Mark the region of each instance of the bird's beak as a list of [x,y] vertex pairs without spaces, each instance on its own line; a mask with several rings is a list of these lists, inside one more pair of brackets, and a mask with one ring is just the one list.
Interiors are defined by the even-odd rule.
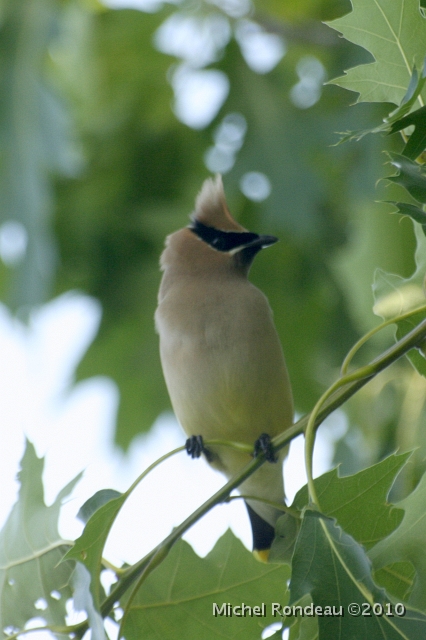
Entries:
[[256,247],[265,248],[275,243],[279,240],[277,237],[269,235],[260,235],[259,237],[245,245],[244,244],[244,248],[251,247]]

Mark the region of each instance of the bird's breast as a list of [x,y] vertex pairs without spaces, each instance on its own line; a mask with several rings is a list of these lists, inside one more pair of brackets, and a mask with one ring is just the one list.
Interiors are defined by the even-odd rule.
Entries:
[[202,435],[206,439],[222,439],[253,443],[263,431],[273,436],[283,430],[292,421],[292,406],[287,374],[280,344],[266,299],[260,291],[249,285],[241,291],[237,287],[227,292],[216,288],[191,297],[188,290],[166,295],[159,306],[156,317],[157,329],[160,336],[160,352],[165,379],[175,413],[188,435]]

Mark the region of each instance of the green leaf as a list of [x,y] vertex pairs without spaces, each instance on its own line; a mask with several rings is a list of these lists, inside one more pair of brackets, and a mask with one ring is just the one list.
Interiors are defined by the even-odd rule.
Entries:
[[[294,623],[290,626],[289,640],[317,640],[319,632],[318,623],[318,618],[314,616],[297,616]],[[310,596],[304,596],[298,604],[303,607],[308,606],[313,602]],[[290,621],[287,617],[286,622]]]
[[369,555],[376,570],[396,562],[410,562],[416,570],[416,579],[409,600],[411,605],[425,611],[426,607],[426,557],[425,553],[426,543],[426,475],[423,475],[416,489],[406,498],[396,504],[397,507],[404,509],[405,513],[402,521],[398,528],[388,537],[383,540],[370,550]]
[[389,122],[394,122],[400,118],[411,109],[418,97],[420,95],[426,80],[426,57],[424,58],[422,71],[419,74],[415,66],[413,72],[407,91],[398,108],[390,114],[390,115],[386,120]]
[[93,604],[96,611],[100,611],[100,605],[103,592],[100,580],[100,575],[102,567],[102,557],[105,544],[111,528],[123,504],[128,496],[128,491],[117,497],[111,499],[97,509],[89,519],[81,536],[75,541],[74,545],[67,553],[64,559],[75,559],[85,566],[90,575],[90,591],[93,598]]
[[344,76],[337,78],[331,82],[359,94],[358,101],[392,102],[399,105],[409,85],[413,67],[422,65],[426,52],[426,21],[421,13],[418,0],[352,0],[353,11],[345,16],[328,23],[330,27],[340,32],[348,40],[364,48],[373,55],[375,62],[358,66],[348,70]]
[[[388,535],[398,526],[402,519],[403,513],[400,509],[396,509],[387,502],[387,497],[396,477],[410,456],[410,452],[399,455],[393,454],[380,462],[351,476],[339,477],[336,468],[314,480],[319,501],[323,514],[336,519],[340,526],[360,543],[369,548]],[[307,504],[308,496],[306,485],[297,493],[292,506],[300,509]]]
[[[413,71],[408,89],[402,100],[400,105],[387,116],[380,125],[356,131],[351,131],[340,133],[341,137],[337,144],[352,140],[358,141],[367,134],[387,132],[392,134],[413,124],[418,128],[410,138],[403,151],[403,155],[412,158],[410,154],[421,147],[423,138],[423,118],[422,113],[423,107],[405,118],[418,98],[426,82],[426,57],[420,75],[415,67]],[[421,149],[414,158],[421,154],[423,149]],[[408,123],[400,126],[402,122]],[[417,112],[419,115],[413,118]],[[412,117],[412,122],[408,122]]]
[[[258,640],[262,629],[273,622],[282,621],[271,616],[271,602],[285,604],[287,597],[286,581],[289,577],[289,567],[259,563],[228,530],[204,559],[199,558],[188,544],[181,540],[176,543],[165,560],[143,583],[124,615],[124,624],[121,631],[126,640],[158,640],[174,640],[178,638],[197,640],[204,638],[211,640],[243,638]],[[213,615],[214,603],[221,607],[229,603],[233,606],[245,604],[251,607],[265,605],[266,618],[246,615],[245,617],[218,615]]]
[[392,594],[396,601],[400,601],[407,602],[413,587],[416,572],[414,566],[409,562],[396,562],[374,571],[374,577],[376,582],[381,586],[385,588],[387,592]]
[[77,514],[77,516],[85,525],[92,515],[101,507],[112,499],[121,497],[121,493],[113,489],[103,489],[98,491],[90,498],[84,503]]
[[426,228],[425,230],[426,222],[426,212],[422,209],[413,205],[408,203],[391,201],[385,201],[393,205],[397,208],[397,213],[411,217],[412,219],[421,224],[423,229],[424,233],[426,233]]
[[402,155],[411,159],[414,160],[426,149],[426,107],[422,107],[405,117],[393,123],[390,130],[390,133],[394,133],[402,130],[410,126],[415,126],[414,130],[410,135],[408,140],[402,151]]
[[74,562],[60,562],[70,544],[59,536],[57,525],[61,505],[64,498],[68,496],[81,476],[81,473],[61,491],[52,505],[47,508],[44,503],[42,477],[44,462],[36,456],[33,445],[27,441],[19,475],[20,487],[18,500],[14,506],[0,534],[0,628],[21,629],[30,618],[43,616],[47,624],[65,625],[66,602],[72,595],[70,580],[74,567]]
[[399,154],[393,153],[389,153],[392,165],[398,170],[398,174],[386,178],[390,181],[406,189],[410,195],[418,201],[424,204],[426,203],[426,172],[423,166]]
[[[308,508],[304,513],[302,526],[299,535],[293,558],[293,568],[290,589],[290,605],[298,601],[309,592],[313,597],[315,603],[326,604],[316,597],[322,593],[322,585],[327,583],[330,588],[328,604],[332,606],[340,606],[339,583],[343,586],[342,594],[347,589],[356,599],[364,586],[364,595],[374,595],[378,602],[384,602],[384,593],[376,587],[370,575],[371,571],[370,563],[361,546],[340,528],[334,519],[325,516],[316,510]],[[328,572],[321,577],[318,571],[321,567]],[[329,637],[335,637],[331,632]],[[346,572],[346,579],[342,576]],[[315,539],[317,544],[312,544]]]
[[[294,604],[307,594],[311,594],[314,606],[319,606],[330,613],[318,617],[319,639],[343,640],[349,638],[367,638],[371,640],[419,638],[426,634],[426,616],[414,611],[406,611],[404,618],[372,615],[368,617],[363,615],[353,616],[349,615],[348,606],[355,603],[362,607],[366,602],[385,604],[389,601],[384,591],[375,584],[371,575],[371,564],[363,549],[332,520],[309,508],[305,512],[301,529],[293,558],[292,577],[290,587],[290,604]],[[340,615],[333,615],[329,612],[333,606]]]
[[268,560],[273,563],[291,563],[291,559],[300,526],[300,522],[296,518],[292,517],[287,514],[285,514],[279,518],[275,526],[275,537],[271,547]]

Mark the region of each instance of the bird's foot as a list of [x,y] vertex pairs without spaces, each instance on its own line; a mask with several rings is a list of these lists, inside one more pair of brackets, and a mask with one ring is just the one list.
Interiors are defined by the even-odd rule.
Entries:
[[275,453],[270,436],[266,433],[262,433],[256,441],[254,447],[254,457],[259,457],[257,456],[264,453],[265,459],[269,462],[273,463],[277,462],[278,458]]
[[204,445],[203,439],[201,435],[189,437],[186,441],[185,446],[187,452],[193,459],[198,458],[203,454],[206,456],[207,461],[211,461],[213,457],[211,452]]

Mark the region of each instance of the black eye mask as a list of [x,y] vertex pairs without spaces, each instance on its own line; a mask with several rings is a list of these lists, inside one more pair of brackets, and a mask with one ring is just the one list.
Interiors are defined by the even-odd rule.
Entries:
[[249,232],[245,232],[225,231],[208,226],[202,223],[197,220],[193,220],[192,224],[188,228],[202,240],[218,251],[229,253],[234,253],[248,247],[258,247],[258,249],[276,242],[277,238],[273,236],[261,236],[255,233]]

